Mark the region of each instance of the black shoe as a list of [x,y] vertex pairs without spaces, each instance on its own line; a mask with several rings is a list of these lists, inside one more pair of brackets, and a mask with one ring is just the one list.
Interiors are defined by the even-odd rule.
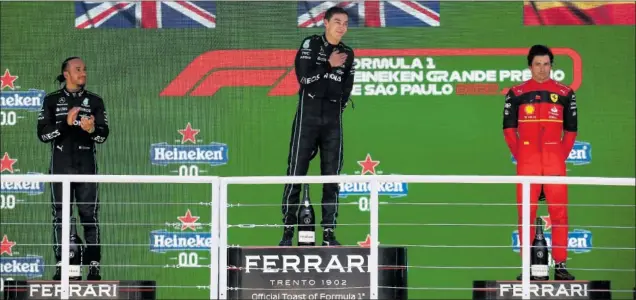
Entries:
[[294,235],[294,227],[292,226],[286,225],[284,228],[284,230],[282,238],[280,242],[279,241],[279,246],[292,246],[293,239]]
[[336,239],[334,232],[334,230],[330,228],[326,228],[323,232],[323,239],[322,246],[339,246],[341,245]]
[[554,276],[554,280],[575,280],[575,277],[567,271],[565,262],[560,262],[562,263],[557,263],[555,266]]
[[87,277],[87,280],[101,280],[100,269],[100,263],[96,261],[92,261],[89,265],[89,269]]
[[56,270],[54,275],[52,279],[52,280],[56,281],[60,281],[61,279],[61,272],[62,274],[61,266],[61,262],[58,262],[56,265],[55,270]]

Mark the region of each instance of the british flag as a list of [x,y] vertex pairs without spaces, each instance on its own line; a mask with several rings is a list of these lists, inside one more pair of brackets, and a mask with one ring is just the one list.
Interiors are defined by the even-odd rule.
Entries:
[[101,28],[215,28],[217,20],[216,15],[216,3],[212,1],[153,1],[123,2],[84,1],[75,3],[75,27],[80,29]]
[[423,27],[440,26],[440,1],[419,1],[399,0],[381,1],[375,0],[367,1],[357,0],[339,2],[333,1],[322,1],[318,2],[310,1],[300,1],[298,4],[297,25],[302,28],[324,26],[323,21],[325,13],[331,7],[336,6],[344,8],[349,14],[349,27]]

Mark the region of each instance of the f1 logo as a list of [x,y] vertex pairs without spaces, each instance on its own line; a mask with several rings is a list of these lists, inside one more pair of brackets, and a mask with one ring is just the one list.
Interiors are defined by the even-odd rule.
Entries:
[[[283,75],[287,74],[267,95],[272,96],[290,96],[297,93],[299,86],[294,72],[290,72],[293,65],[293,60],[296,50],[216,50],[207,52],[194,59],[160,94],[160,96],[186,96],[188,92],[192,96],[212,96],[223,86],[270,86],[276,83]],[[200,81],[199,85],[195,87]]]

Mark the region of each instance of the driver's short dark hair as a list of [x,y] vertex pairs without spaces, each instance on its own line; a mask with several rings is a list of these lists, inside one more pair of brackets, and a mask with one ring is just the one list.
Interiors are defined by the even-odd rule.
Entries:
[[62,62],[60,74],[56,77],[56,81],[60,83],[61,85],[66,80],[63,74],[64,72],[65,71],[66,71],[68,64],[69,61],[74,59],[81,58],[77,56],[71,56],[73,57],[69,57]]
[[330,20],[331,20],[332,16],[336,14],[344,14],[348,16],[349,16],[348,12],[347,12],[341,7],[336,6],[329,8],[325,13],[325,19]]
[[547,46],[543,45],[535,45],[530,48],[527,58],[528,64],[530,67],[534,58],[534,57],[548,55],[550,59],[550,63],[553,64],[553,61],[554,57],[552,52]]

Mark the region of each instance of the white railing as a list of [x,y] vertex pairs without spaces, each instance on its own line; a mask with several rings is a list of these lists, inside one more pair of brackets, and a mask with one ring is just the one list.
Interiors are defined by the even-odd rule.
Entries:
[[[212,217],[212,227],[210,257],[211,264],[210,267],[210,299],[216,299],[218,292],[218,277],[219,273],[218,262],[215,258],[218,258],[219,248],[218,234],[219,230],[219,223],[217,222],[219,214],[219,208],[218,204],[219,194],[220,178],[212,176],[156,176],[134,175],[40,175],[36,174],[22,175],[3,175],[0,178],[0,182],[49,182],[62,183],[63,189],[62,216],[67,216],[71,215],[70,189],[70,182],[113,183],[182,183],[186,184],[199,183],[208,183],[212,185],[212,203],[211,207]],[[69,299],[69,258],[70,222],[69,218],[62,218],[62,250],[61,255],[62,261],[61,284],[60,299]]]
[[[227,299],[227,187],[231,184],[339,183],[356,182],[368,182],[370,190],[370,235],[371,239],[369,264],[370,274],[371,299],[378,299],[378,248],[379,214],[378,187],[381,182],[431,183],[496,184],[522,184],[522,237],[522,268],[522,289],[523,299],[530,299],[529,283],[530,251],[530,184],[604,185],[609,186],[636,186],[636,178],[572,177],[527,176],[467,176],[451,175],[447,176],[433,175],[370,175],[308,176],[219,177],[213,176],[153,176],[130,175],[1,175],[0,182],[61,182],[63,186],[63,216],[70,215],[70,182],[120,183],[210,183],[212,190],[211,212],[212,216],[212,243],[211,250],[210,299]],[[61,299],[68,299],[69,285],[68,275],[70,222],[69,218],[63,218],[62,227],[62,278]]]

